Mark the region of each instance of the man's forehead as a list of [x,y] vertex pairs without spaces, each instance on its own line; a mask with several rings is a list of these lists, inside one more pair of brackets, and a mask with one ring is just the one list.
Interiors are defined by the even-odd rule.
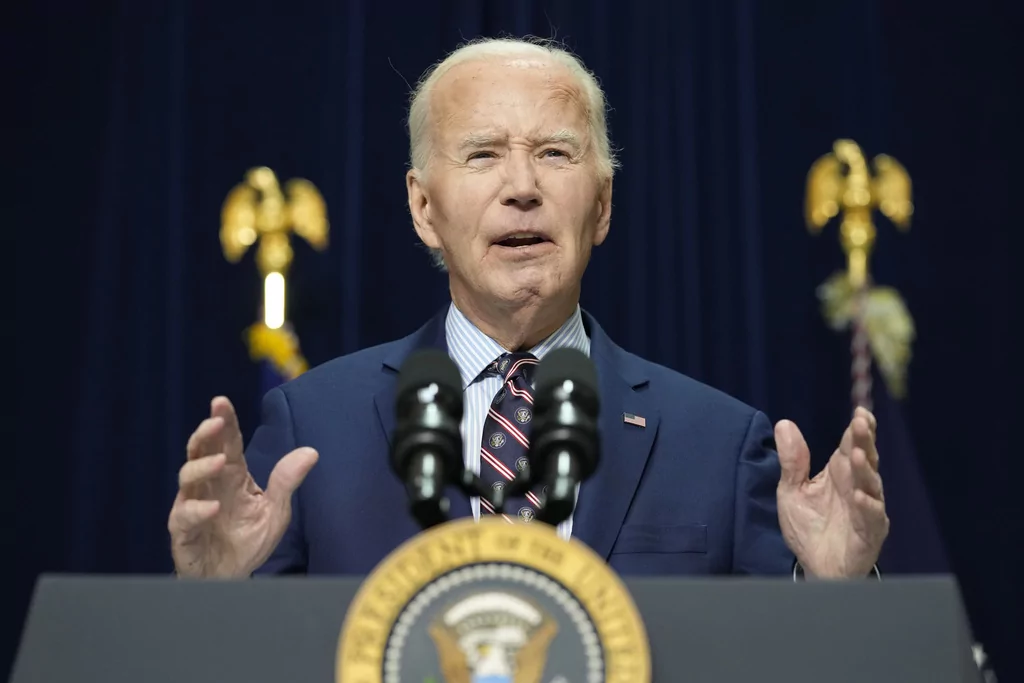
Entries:
[[522,135],[532,138],[569,137],[569,133],[581,138],[586,132],[586,115],[582,95],[571,73],[559,65],[535,59],[508,59],[500,61],[482,61],[455,66],[437,85],[434,112],[446,134],[467,137]]
[[442,89],[446,84],[493,79],[502,79],[510,77],[573,81],[572,75],[565,65],[551,59],[534,57],[490,56],[476,57],[453,65],[439,80],[437,86]]

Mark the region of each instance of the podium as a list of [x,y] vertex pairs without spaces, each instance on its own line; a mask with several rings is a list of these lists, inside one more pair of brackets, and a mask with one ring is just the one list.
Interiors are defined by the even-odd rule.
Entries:
[[[976,683],[982,679],[971,655],[972,640],[956,582],[951,577],[908,577],[871,581],[798,583],[776,578],[623,578],[643,619],[650,647],[652,681],[662,683]],[[333,683],[341,630],[348,607],[362,584],[359,578],[275,577],[236,581],[191,581],[160,577],[46,575],[37,582],[11,683],[70,683],[80,681],[116,683]]]

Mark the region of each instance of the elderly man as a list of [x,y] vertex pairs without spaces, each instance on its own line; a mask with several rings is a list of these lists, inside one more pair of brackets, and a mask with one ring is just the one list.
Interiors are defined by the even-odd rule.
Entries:
[[[462,426],[466,465],[494,484],[513,478],[529,440],[531,370],[551,349],[570,346],[590,355],[599,373],[603,459],[595,475],[581,485],[575,514],[558,526],[558,533],[583,540],[622,574],[788,574],[797,568],[818,578],[868,577],[888,531],[871,413],[857,411],[825,469],[809,480],[809,449],[797,426],[784,420],[773,428],[762,413],[678,373],[646,361],[617,347],[577,302],[591,249],[605,241],[610,226],[614,164],[606,129],[604,95],[592,75],[572,55],[546,43],[490,39],[463,46],[430,71],[418,86],[410,110],[411,169],[407,175],[408,203],[417,234],[448,272],[452,302],[409,337],[333,360],[266,394],[261,423],[246,451],[231,402],[220,396],[189,440],[178,494],[169,517],[173,559],[180,576],[243,577],[257,572],[363,574],[419,529],[407,512],[404,488],[389,468],[388,452],[397,369],[413,350],[444,348],[461,371],[467,408]],[[453,501],[452,516],[491,515],[487,500]],[[518,513],[529,521],[536,498],[531,494]]]

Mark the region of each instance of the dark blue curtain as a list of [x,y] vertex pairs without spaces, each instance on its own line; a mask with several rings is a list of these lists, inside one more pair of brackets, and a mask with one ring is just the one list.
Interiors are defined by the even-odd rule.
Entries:
[[[239,266],[225,261],[218,240],[220,203],[249,167],[266,164],[282,178],[307,177],[324,192],[332,228],[330,250],[321,254],[298,242],[288,306],[304,352],[311,364],[410,332],[445,301],[447,284],[418,245],[407,214],[403,175],[408,152],[403,120],[410,82],[464,38],[502,33],[560,37],[595,70],[610,97],[612,134],[624,166],[615,184],[613,230],[587,271],[583,301],[623,347],[701,379],[804,428],[819,467],[834,447],[849,416],[849,338],[826,329],[815,295],[815,287],[844,262],[834,225],[818,238],[808,235],[801,214],[808,166],[840,137],[855,138],[869,155],[888,152],[906,165],[915,183],[916,212],[911,232],[900,235],[882,218],[873,274],[903,294],[918,326],[899,442],[882,459],[917,450],[908,474],[930,496],[952,568],[962,584],[975,629],[1007,681],[1022,668],[1013,615],[1021,603],[1019,547],[1024,531],[1019,493],[1021,289],[1019,284],[1022,108],[1019,3],[840,0],[627,2],[608,0],[381,2],[39,2],[6,28],[5,55],[14,67],[17,97],[7,100],[15,158],[8,229],[17,232],[17,445],[9,494],[13,532],[4,561],[14,608],[5,612],[3,652],[12,653],[34,580],[40,571],[161,572],[170,569],[166,523],[188,435],[220,392],[235,400],[246,433],[255,428],[263,374],[249,359],[241,332],[256,319],[262,289],[250,253]],[[902,544],[928,512],[919,506],[904,512],[895,482],[887,490]],[[919,571],[933,570],[932,556],[919,555]]]

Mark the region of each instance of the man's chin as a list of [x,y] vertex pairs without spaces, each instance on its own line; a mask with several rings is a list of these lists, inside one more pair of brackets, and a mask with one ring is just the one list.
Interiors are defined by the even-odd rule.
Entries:
[[493,297],[503,305],[513,307],[552,304],[564,298],[568,293],[565,286],[560,286],[565,280],[548,270],[540,272],[528,272],[524,270],[509,276],[497,279],[488,284]]

